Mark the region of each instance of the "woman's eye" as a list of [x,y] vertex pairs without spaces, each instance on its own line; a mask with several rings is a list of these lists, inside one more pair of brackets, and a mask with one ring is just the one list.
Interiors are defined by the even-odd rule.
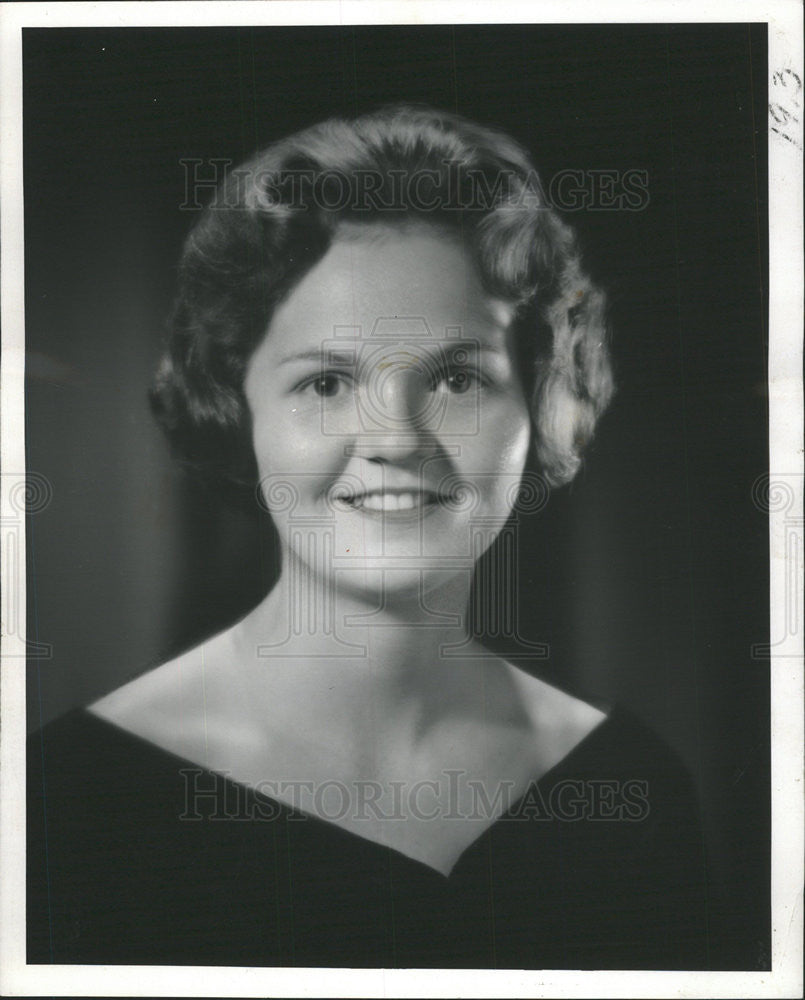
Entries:
[[320,397],[332,397],[338,394],[345,386],[346,379],[345,376],[331,372],[325,372],[308,381],[301,386],[302,390],[312,388],[313,392]]
[[477,380],[477,376],[473,372],[463,369],[459,369],[446,373],[444,380],[451,393],[456,394],[462,394],[467,392]]

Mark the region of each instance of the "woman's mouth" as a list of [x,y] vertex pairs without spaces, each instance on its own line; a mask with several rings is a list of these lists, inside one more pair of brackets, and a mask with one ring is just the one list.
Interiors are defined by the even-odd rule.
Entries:
[[339,494],[334,499],[341,507],[367,514],[384,516],[393,515],[414,515],[431,511],[436,509],[449,498],[433,491],[383,490]]

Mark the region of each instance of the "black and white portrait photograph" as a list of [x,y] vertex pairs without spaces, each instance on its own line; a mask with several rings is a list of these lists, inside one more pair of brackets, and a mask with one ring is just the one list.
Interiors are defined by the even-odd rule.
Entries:
[[802,401],[802,5],[762,4],[595,9],[441,4],[3,4],[3,641],[3,951],[8,995],[555,996],[607,995],[799,996],[802,984]]

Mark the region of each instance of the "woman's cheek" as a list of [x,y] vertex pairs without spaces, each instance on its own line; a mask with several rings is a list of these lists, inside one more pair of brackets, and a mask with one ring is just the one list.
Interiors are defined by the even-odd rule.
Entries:
[[489,435],[479,434],[479,440],[483,442],[483,449],[487,457],[486,468],[497,468],[503,473],[520,474],[525,466],[531,439],[531,422],[528,410],[524,402],[520,405],[513,404],[499,408],[497,413],[489,412],[488,426],[491,432]]
[[328,476],[339,469],[339,455],[342,463],[345,449],[334,436],[322,433],[321,414],[317,408],[290,407],[266,416],[255,429],[254,443],[260,476],[316,478],[317,474]]
[[477,467],[482,468],[493,474],[487,480],[493,492],[488,499],[492,509],[503,518],[508,517],[516,498],[526,464],[531,437],[530,419],[526,411],[512,407],[501,413],[498,420],[492,422],[496,432],[487,439],[484,454],[476,456]]
[[508,449],[510,461],[521,473],[525,466],[531,441],[532,427],[529,413],[525,411],[519,415],[519,419],[515,421],[512,431],[508,437],[509,445]]

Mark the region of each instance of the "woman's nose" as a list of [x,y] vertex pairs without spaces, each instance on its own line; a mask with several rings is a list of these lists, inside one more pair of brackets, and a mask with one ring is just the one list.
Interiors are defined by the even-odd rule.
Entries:
[[369,381],[365,410],[367,416],[382,430],[392,430],[421,422],[427,408],[425,379],[415,362],[405,359],[393,358],[379,364],[377,370]]
[[421,449],[432,450],[434,438],[434,425],[438,400],[434,393],[426,367],[415,359],[403,357],[392,357],[379,364],[368,383],[361,402],[361,450],[366,457],[399,459]]

